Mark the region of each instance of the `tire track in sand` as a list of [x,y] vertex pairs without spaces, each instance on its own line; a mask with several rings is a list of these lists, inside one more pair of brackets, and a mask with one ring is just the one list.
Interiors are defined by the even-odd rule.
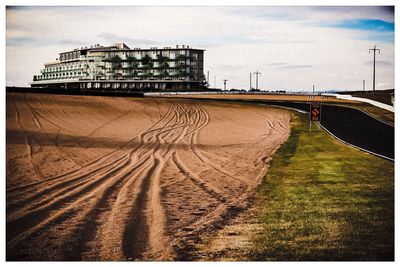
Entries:
[[[165,163],[165,158],[168,158],[171,150],[171,146],[167,145],[166,152],[162,153],[161,144],[178,142],[181,137],[176,135],[187,126],[187,122],[182,121],[182,112],[176,119],[172,128],[155,133],[148,138],[155,138],[155,142],[153,146],[149,148],[150,153],[150,157],[143,158],[151,163],[145,172],[133,177],[129,183],[121,189],[104,225],[99,227],[97,236],[100,240],[100,248],[92,247],[86,248],[85,258],[89,259],[94,256],[89,251],[101,251],[101,258],[105,260],[128,259],[132,259],[141,258],[145,252],[151,257],[159,253],[164,246],[162,245],[164,224],[164,218],[159,196],[159,183],[160,175]],[[115,225],[120,225],[123,227],[115,227]],[[171,138],[173,139],[165,140],[164,139]]]
[[[36,193],[34,197],[40,196],[46,193],[50,193],[49,188],[49,185],[53,185],[50,188],[51,190],[54,186],[58,187],[67,185],[70,182],[76,182],[77,179],[81,180],[85,177],[92,175],[101,170],[123,159],[127,155],[120,151],[123,149],[131,147],[131,143],[139,137],[135,137],[130,139],[126,144],[120,147],[115,150],[95,159],[82,167],[82,169],[74,170],[68,172],[63,174],[48,178],[44,180],[26,185],[13,188],[7,189],[7,194],[12,195],[14,191],[18,194],[22,194],[26,197],[28,192],[32,191]],[[160,123],[168,116],[171,111],[172,107],[170,107],[163,118],[162,118],[151,127],[147,130],[150,131]],[[114,158],[111,162],[105,165],[105,162],[110,160],[110,158]],[[56,180],[61,180],[62,177],[62,181],[53,181]],[[43,191],[44,187],[47,191]],[[30,202],[34,199],[29,199]],[[56,125],[57,127],[61,128],[60,126]],[[38,191],[38,186],[40,188]],[[116,153],[120,153],[117,155]]]
[[[7,227],[7,229],[14,229],[20,231],[26,229],[40,221],[48,215],[50,211],[61,206],[65,203],[70,201],[98,186],[104,181],[124,167],[126,167],[130,160],[134,160],[135,155],[134,153],[138,148],[132,150],[129,155],[132,158],[123,157],[123,161],[119,164],[119,160],[114,161],[106,171],[103,171],[104,167],[101,165],[95,167],[95,169],[89,172],[85,172],[85,170],[80,170],[81,175],[74,177],[68,181],[63,180],[58,184],[41,192],[33,197],[26,199],[22,204],[32,201],[43,196],[45,197],[40,202],[33,206],[28,206],[24,209],[20,210],[15,214],[7,218],[7,225],[19,225],[18,229],[15,227]],[[15,236],[15,231],[7,230],[7,240]],[[74,182],[79,182],[79,189],[74,183],[71,187],[66,187],[66,183],[71,181]],[[81,178],[87,177],[90,178],[94,176],[94,178],[87,181]],[[62,192],[67,192],[59,197],[53,197]],[[57,194],[55,189],[59,189],[62,191]],[[143,142],[140,143],[143,147]]]
[[[169,109],[154,125],[121,147],[95,161],[82,166],[81,170],[76,170],[52,177],[43,181],[17,188],[7,189],[7,195],[15,202],[12,213],[7,210],[7,259],[52,260],[154,260],[185,259],[185,254],[204,232],[224,223],[229,217],[238,212],[245,206],[255,184],[249,177],[236,177],[234,169],[226,170],[221,166],[202,153],[199,143],[199,133],[210,122],[210,116],[204,107],[183,102],[169,103]],[[187,216],[181,221],[172,224],[169,218],[177,218]],[[196,172],[196,165],[208,168],[206,172]],[[186,209],[178,210],[181,204],[190,206]],[[42,116],[56,119],[52,114],[42,114]],[[185,203],[180,201],[193,199],[195,203]],[[176,190],[173,195],[167,193]],[[178,200],[173,198],[179,196]]]
[[[157,231],[152,231],[152,233],[158,233],[159,236],[162,227],[161,226],[163,223],[160,216],[160,209],[161,205],[159,203],[159,184],[158,179],[153,180],[152,187],[150,197],[151,201],[149,202],[153,208],[149,209],[155,211],[151,217],[150,229],[160,229]],[[7,243],[7,247],[11,248],[17,243],[24,238],[24,235],[32,234],[32,232],[39,230],[40,226],[43,227],[51,223],[54,223],[57,219],[65,217],[65,213],[69,211],[65,208],[62,210],[52,218],[46,220],[40,224],[30,228],[29,230],[23,232],[22,236],[20,235],[14,238]],[[164,161],[159,151],[154,153],[154,158],[155,158],[153,166],[147,176],[151,176],[156,178],[159,177],[161,171],[163,167]],[[159,243],[153,241],[151,244],[151,250],[158,250]],[[157,136],[158,142],[163,143],[161,136]],[[29,218],[35,217],[38,218],[43,218],[40,216],[36,216],[38,215],[36,212],[35,216],[29,216]],[[178,141],[180,137],[179,136],[175,139]],[[89,196],[93,195],[92,192]],[[180,126],[174,128],[180,128]],[[52,210],[55,207],[51,207]],[[47,215],[42,217],[47,217],[48,213]],[[162,127],[162,129],[166,127]],[[153,240],[155,239],[153,236]],[[79,201],[82,202],[82,200]]]
[[30,163],[35,170],[36,170],[35,164],[33,163],[33,159],[32,154],[33,156],[32,149],[27,136],[21,124],[20,113],[17,106],[16,98],[17,94],[14,93],[13,96],[13,102],[15,109],[16,121],[19,129],[21,130],[24,137],[24,144],[26,148],[26,154],[29,158]]

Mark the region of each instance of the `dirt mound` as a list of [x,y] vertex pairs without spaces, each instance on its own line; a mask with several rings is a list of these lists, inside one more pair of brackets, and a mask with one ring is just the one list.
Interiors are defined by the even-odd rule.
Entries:
[[252,105],[192,102],[188,100],[166,99],[136,99],[82,96],[65,96],[14,93],[7,95],[7,220],[6,224],[7,240],[7,260],[162,260],[185,259],[193,246],[203,234],[214,230],[247,207],[248,201],[265,172],[265,163],[281,143],[288,137],[290,115],[280,109],[269,108]]

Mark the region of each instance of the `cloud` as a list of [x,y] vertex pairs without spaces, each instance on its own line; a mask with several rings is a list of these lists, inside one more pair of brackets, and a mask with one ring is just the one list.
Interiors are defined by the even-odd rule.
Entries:
[[[393,61],[383,60],[376,60],[376,65],[379,66],[389,67],[393,67],[394,65]],[[364,65],[371,66],[373,65],[373,60],[371,60],[364,63],[366,64]]]
[[295,65],[297,64],[289,65],[290,64],[282,66],[279,68],[286,69],[308,69],[314,67],[311,65]]
[[286,63],[280,62],[272,62],[274,63],[270,63],[264,64],[267,66],[281,66],[286,65]]
[[[257,70],[263,73],[259,81],[260,88],[271,90],[275,88],[288,89],[309,89],[314,83],[319,88],[358,89],[361,80],[371,80],[371,67],[365,63],[372,59],[367,50],[375,45],[382,50],[378,60],[387,63],[378,63],[377,76],[383,85],[394,87],[394,33],[389,30],[394,20],[393,8],[389,7],[361,6],[325,7],[278,7],[126,7],[62,7],[6,7],[6,63],[7,85],[25,85],[32,80],[32,75],[39,72],[45,62],[55,59],[60,52],[94,44],[108,45],[118,42],[124,42],[131,47],[140,47],[186,45],[196,48],[206,49],[204,58],[205,72],[210,71],[210,80],[216,76],[217,86],[222,87],[222,79],[229,79],[229,86],[237,88],[248,88],[248,74]],[[357,22],[362,22],[369,27],[356,27]]]
[[308,69],[313,67],[313,65],[295,64],[285,63],[281,62],[278,62],[274,63],[269,63],[265,64],[265,66],[272,67],[280,69]]
[[137,46],[140,45],[146,45],[150,46],[158,44],[158,42],[154,40],[137,38],[132,38],[128,36],[119,35],[114,33],[101,33],[97,35],[97,36],[107,43],[112,44],[110,43],[122,42],[126,43],[128,46],[131,45]]
[[249,16],[258,18],[269,21],[291,21],[314,22],[328,22],[355,19],[362,19],[366,18],[380,20],[388,22],[394,22],[394,6],[299,6],[295,7],[285,6],[271,6],[269,7],[260,7],[256,8],[252,7],[233,8],[229,9],[230,12],[237,15]]
[[217,65],[217,67],[222,69],[229,70],[239,70],[239,71],[241,70],[249,67],[249,65],[232,65],[224,64],[221,64]]
[[83,42],[78,40],[60,39],[44,38],[46,37],[40,38],[32,37],[26,36],[28,37],[13,37],[7,38],[6,43],[7,46],[23,46],[27,44],[35,46],[41,46],[58,45],[62,45],[79,46]]

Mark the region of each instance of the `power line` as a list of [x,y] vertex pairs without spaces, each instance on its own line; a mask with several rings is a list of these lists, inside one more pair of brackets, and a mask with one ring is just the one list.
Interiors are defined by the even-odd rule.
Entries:
[[258,75],[262,75],[260,74],[262,73],[257,70],[254,74],[256,75],[256,90],[258,90]]
[[376,44],[373,49],[370,49],[369,48],[369,53],[371,53],[371,50],[374,52],[373,70],[373,96],[375,96],[375,68],[376,56],[376,52],[378,51],[380,55],[380,49],[377,49],[376,46]]
[[223,79],[224,83],[224,90],[226,90],[226,83],[228,80],[227,79]]
[[250,90],[252,90],[252,74],[250,71]]

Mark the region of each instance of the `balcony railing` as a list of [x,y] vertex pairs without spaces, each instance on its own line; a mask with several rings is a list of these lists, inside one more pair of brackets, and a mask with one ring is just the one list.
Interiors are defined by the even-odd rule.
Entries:
[[184,60],[188,58],[186,55],[178,55],[176,58],[176,60]]
[[135,67],[137,67],[137,65],[133,64],[124,64],[123,63],[122,68],[127,69]]
[[157,55],[157,61],[168,61],[169,59],[169,58],[165,56]]
[[133,57],[129,56],[126,58],[126,61],[131,62],[135,62],[139,60],[135,58],[137,57]]
[[114,63],[110,66],[113,68],[122,68],[122,64],[120,63]]
[[147,69],[152,68],[154,67],[150,64],[145,64],[141,65],[138,65],[138,68],[143,69]]
[[114,62],[119,62],[123,60],[118,56],[114,56],[116,57],[108,57],[104,58],[105,61]]

